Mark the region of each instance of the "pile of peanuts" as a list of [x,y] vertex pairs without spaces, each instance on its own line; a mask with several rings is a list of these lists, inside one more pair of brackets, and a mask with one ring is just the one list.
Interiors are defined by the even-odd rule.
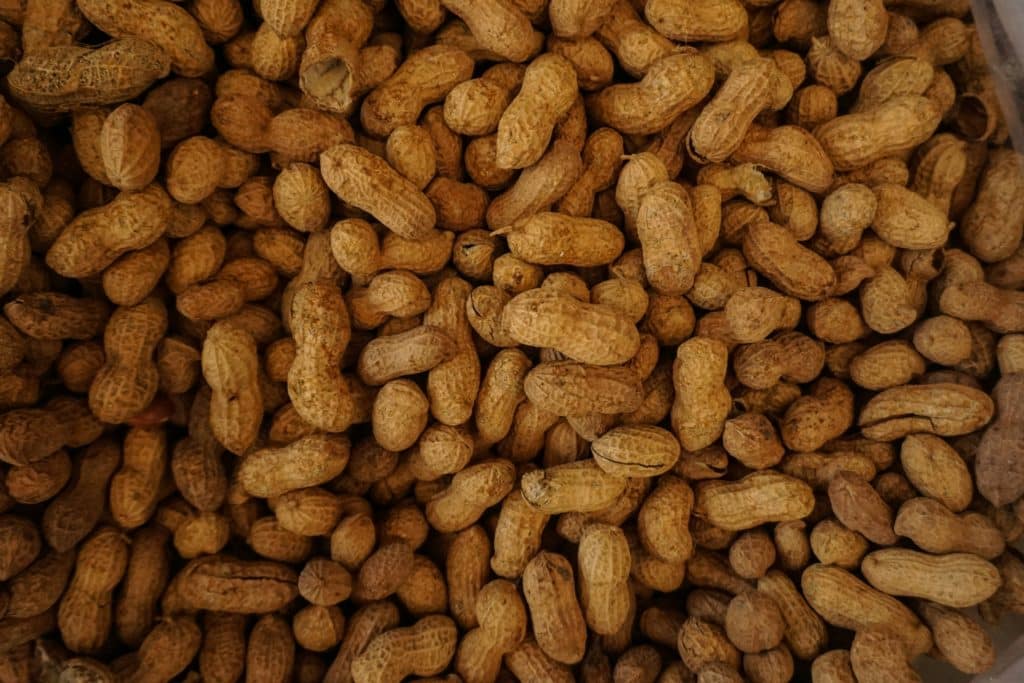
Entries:
[[1024,557],[1010,546],[1024,536],[1024,178],[964,0],[0,0],[0,651],[0,683],[315,683],[572,683],[905,683],[921,680],[913,661],[924,653],[970,675],[991,669],[997,659],[989,629],[1007,614],[1024,614]]

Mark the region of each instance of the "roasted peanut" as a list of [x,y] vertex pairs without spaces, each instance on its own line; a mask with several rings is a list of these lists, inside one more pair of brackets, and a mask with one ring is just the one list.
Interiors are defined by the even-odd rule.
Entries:
[[523,593],[530,611],[533,632],[542,651],[556,661],[568,664],[576,663],[583,658],[586,641],[586,624],[576,597],[571,565],[563,556],[548,552],[540,552],[526,566],[523,576]]
[[8,61],[8,99],[0,108],[0,434],[0,679],[327,681],[333,683],[524,680],[650,683],[919,680],[908,662],[926,651],[973,675],[995,665],[993,642],[958,609],[976,607],[986,622],[1024,611],[1024,565],[1012,547],[1024,534],[1017,396],[1024,363],[1024,175],[984,57],[987,29],[961,0],[396,0],[0,0],[0,57]]
[[[600,123],[611,127],[624,134],[651,134],[662,130],[675,118],[693,106],[707,95],[713,83],[713,69],[709,61],[696,51],[685,51],[679,54],[669,55],[651,64],[641,81],[635,84],[624,84],[612,85],[589,97],[587,103],[588,112]],[[672,92],[672,97],[663,97],[664,92]]]
[[496,163],[499,168],[524,168],[532,165],[538,161],[546,149],[556,123],[567,113],[574,103],[577,91],[576,73],[568,60],[553,54],[539,56],[527,67],[519,93],[504,111],[498,124],[496,144]]

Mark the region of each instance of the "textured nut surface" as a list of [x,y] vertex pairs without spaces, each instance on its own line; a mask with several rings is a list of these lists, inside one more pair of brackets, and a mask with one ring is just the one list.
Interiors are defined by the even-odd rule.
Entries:
[[737,683],[916,681],[922,653],[983,679],[1000,658],[986,628],[1024,612],[1024,279],[1024,164],[1011,145],[1016,122],[997,96],[1000,74],[986,65],[987,18],[959,0],[0,0],[0,54],[8,87],[0,101],[0,649],[0,681],[438,682]]

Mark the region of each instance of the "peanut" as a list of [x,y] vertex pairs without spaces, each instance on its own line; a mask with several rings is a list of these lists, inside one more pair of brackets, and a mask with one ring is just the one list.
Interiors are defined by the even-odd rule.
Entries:
[[68,277],[85,277],[99,273],[125,252],[146,247],[156,241],[166,230],[170,217],[170,200],[167,194],[159,185],[153,184],[137,192],[119,194],[110,204],[83,213],[70,222],[45,255],[47,264],[56,271]]
[[836,283],[836,276],[830,265],[819,256],[799,243],[786,229],[772,223],[754,223],[749,226],[743,239],[743,253],[751,267],[766,277],[783,292],[803,300],[816,301],[828,296]]
[[330,189],[343,200],[368,212],[397,234],[408,239],[419,240],[429,237],[436,222],[436,214],[433,206],[423,193],[385,161],[354,145],[341,144],[324,151],[320,158],[324,180]]
[[259,424],[262,418],[262,402],[258,379],[258,359],[254,342],[251,336],[243,330],[222,321],[214,325],[208,333],[203,345],[202,356],[203,375],[211,387],[210,427],[214,436],[226,449],[237,454],[245,453],[256,440]]
[[410,627],[393,629],[373,638],[362,652],[352,662],[352,675],[354,683],[372,683],[376,681],[399,681],[408,675],[430,676],[442,672],[455,654],[457,631],[451,619],[440,614],[423,618]]
[[[115,104],[138,96],[157,80],[167,76],[171,67],[171,59],[167,53],[149,41],[138,37],[129,36],[95,49],[73,46],[59,46],[40,49],[19,62],[9,78],[12,95],[39,109],[53,111],[68,111],[82,106]],[[132,68],[124,69],[123,64],[131,64]]]
[[718,482],[708,482],[697,488],[694,514],[705,518],[716,527],[729,530],[741,530],[755,527],[768,521],[776,522],[799,519],[807,516],[813,507],[813,494],[809,486],[797,479],[773,472],[755,472],[734,483]]
[[585,527],[579,543],[579,562],[581,603],[587,624],[595,632],[609,636],[618,631],[629,618],[630,602],[628,581],[630,560],[629,548],[625,535],[618,527],[602,524],[592,524]]
[[295,574],[282,565],[267,561],[241,561],[218,555],[210,555],[192,561],[182,569],[173,581],[172,586],[176,586],[180,599],[194,609],[255,614],[271,612],[292,600],[297,594]]
[[971,432],[987,424],[994,414],[994,404],[988,396],[973,388],[940,383],[932,385],[908,385],[885,390],[871,399],[861,412],[859,422],[865,435],[880,440],[893,440],[914,432],[927,432],[942,436],[951,436]]
[[612,414],[632,411],[639,407],[643,399],[642,386],[638,374],[626,366],[593,366],[571,361],[555,361],[538,364],[528,373],[524,381],[524,390],[527,398],[539,407],[556,414],[568,416],[583,416],[591,413]]
[[750,126],[744,138],[732,156],[732,160],[741,163],[753,163],[775,173],[793,185],[813,193],[825,192],[832,184],[836,165],[831,152],[817,139],[802,128],[795,126],[782,126],[770,129],[755,125]]
[[58,626],[64,641],[73,651],[85,654],[97,652],[107,640],[113,619],[110,595],[122,578],[128,564],[128,547],[125,540],[118,531],[110,527],[101,527],[84,543],[76,561],[75,571],[67,591],[61,599],[57,617]]
[[981,260],[987,262],[1005,259],[1017,248],[1024,233],[1024,209],[1017,200],[1018,189],[1024,181],[1020,157],[1007,150],[1000,150],[991,155],[981,178],[977,196],[964,217],[962,233],[971,252]]
[[527,619],[526,606],[513,583],[500,579],[490,582],[481,588],[476,604],[476,617],[480,626],[466,634],[459,646],[455,661],[455,668],[466,681],[488,681],[496,677],[504,655],[512,651],[524,640],[527,630]]
[[687,148],[693,157],[703,162],[722,162],[739,148],[748,129],[755,117],[764,110],[778,110],[785,106],[793,95],[791,85],[772,60],[765,58],[755,58],[737,65],[731,72],[713,100],[704,108],[691,127],[687,137]]
[[99,147],[107,177],[112,185],[121,190],[141,190],[154,180],[159,167],[160,153],[160,136],[155,119],[149,112],[137,105],[126,104],[119,107],[106,117],[100,134]]
[[680,450],[679,444],[670,432],[661,428],[643,425],[636,425],[613,428],[591,443],[591,450],[595,461],[604,471],[621,476],[644,477],[657,476],[670,470],[679,458]]
[[[712,444],[722,434],[730,402],[724,383],[727,366],[728,349],[717,340],[698,338],[679,345],[673,374],[676,397],[672,410],[672,420],[673,430],[685,450],[695,451]],[[693,400],[698,396],[705,396],[702,400]]]
[[952,226],[941,211],[918,194],[893,184],[884,184],[875,188],[877,204],[872,223],[872,227],[881,238],[893,246],[908,249],[931,249],[945,242],[948,232]]
[[[613,365],[625,362],[635,354],[639,346],[640,338],[635,326],[608,306],[582,303],[567,295],[539,288],[516,296],[503,308],[502,317],[510,335],[516,342],[532,346],[554,349],[580,362],[598,365]],[[602,345],[593,342],[598,339],[604,340]]]
[[921,617],[932,630],[935,646],[952,665],[964,673],[973,673],[986,671],[993,666],[995,659],[995,651],[990,637],[975,621],[955,610],[934,603],[924,602],[917,607]]
[[903,503],[897,513],[893,528],[897,535],[909,538],[920,548],[934,553],[969,552],[992,560],[1004,550],[1006,543],[991,520],[982,514],[969,512],[957,515],[937,501],[922,497],[914,497]]
[[1024,566],[1012,548],[1024,531],[1014,394],[1024,364],[1020,168],[966,0],[691,0],[397,0],[128,0],[0,0],[0,57],[8,60],[9,101],[0,100],[0,292],[5,294],[0,334],[0,679],[333,681],[464,680],[706,681],[865,680],[917,680],[907,662],[927,650],[973,675],[994,665],[993,643],[956,608],[976,606],[986,621],[1024,611]]
[[841,568],[817,564],[806,568],[801,579],[801,586],[808,602],[826,621],[834,625],[855,630],[877,627],[889,630],[901,640],[908,653],[913,654],[925,651],[931,646],[930,632],[909,609],[895,599],[869,586]]
[[159,373],[152,359],[156,345],[166,331],[168,314],[159,300],[150,298],[135,306],[118,308],[111,316],[104,333],[105,364],[96,375],[89,389],[89,405],[95,415],[105,422],[122,423],[141,412],[150,404],[158,389]]
[[703,0],[687,6],[681,6],[665,0],[656,0],[644,8],[645,16],[654,28],[663,35],[674,40],[683,41],[726,41],[737,37],[747,27],[747,18],[740,3],[729,0]]
[[[642,80],[635,84],[621,84],[609,86],[589,98],[587,102],[588,113],[600,123],[611,127],[624,134],[649,134],[662,130],[673,120],[705,97],[713,85],[712,64],[695,50],[667,56],[651,65],[647,70]],[[663,97],[664,92],[672,92],[672,98]]]
[[86,451],[68,487],[47,506],[41,524],[44,536],[51,547],[60,552],[70,550],[92,530],[102,515],[107,494],[107,485],[120,460],[120,447],[112,440],[96,440]]
[[850,2],[844,0],[828,8],[828,19],[829,35],[836,44],[838,48],[853,59],[863,60],[868,58],[880,48],[886,39],[889,19],[884,6],[880,1],[863,3]]
[[530,167],[539,160],[547,147],[556,123],[568,113],[575,100],[577,89],[576,75],[569,61],[554,54],[539,56],[527,67],[519,93],[504,111],[498,124],[496,144],[496,163],[499,168],[513,169]]
[[566,664],[573,664],[583,659],[586,637],[586,625],[575,593],[572,567],[563,556],[548,552],[540,552],[530,561],[523,574],[523,593],[530,611],[533,633],[541,650],[554,660]]
[[513,2],[505,2],[501,0],[488,0],[484,3],[474,3],[463,0],[440,0],[443,6],[464,21],[481,48],[511,62],[522,62],[530,58],[534,53],[534,47],[539,37],[533,31],[528,19]]
[[824,124],[816,130],[815,136],[831,159],[837,170],[848,171],[859,168],[883,158],[917,146],[929,138],[939,123],[941,114],[934,103],[923,96],[909,95],[899,95],[868,111],[840,116]]
[[296,410],[303,419],[316,427],[332,432],[344,431],[353,420],[352,398],[349,389],[338,368],[338,364],[347,347],[350,337],[348,312],[339,290],[329,283],[323,281],[304,285],[298,289],[292,301],[292,324],[296,345],[296,354],[288,373],[288,392]]
[[514,483],[514,474],[512,464],[502,460],[480,462],[466,468],[455,476],[448,488],[431,499],[427,505],[425,514],[432,527],[442,532],[459,531],[475,523],[487,508],[502,500],[510,491]]
[[1018,453],[1006,439],[1013,439],[1017,429],[1014,422],[1016,402],[1014,398],[1018,392],[1021,385],[1021,375],[1012,372],[999,380],[993,392],[998,412],[995,422],[987,428],[977,449],[975,472],[978,490],[994,504],[1002,504],[1009,501],[1021,487]]
[[851,667],[858,680],[920,681],[920,678],[910,665],[903,645],[896,636],[881,629],[868,629],[857,632],[850,650]]
[[116,9],[102,0],[85,0],[78,6],[85,17],[104,32],[116,38],[138,37],[155,44],[168,53],[171,59],[171,65],[176,72],[187,77],[201,76],[213,67],[213,52],[204,39],[196,21],[182,9],[163,0],[133,0],[122,7]]
[[266,448],[254,451],[243,460],[238,473],[239,481],[249,494],[267,498],[284,494],[290,491],[324,483],[341,473],[349,459],[349,442],[347,437],[315,434],[278,449]]
[[170,571],[170,558],[167,549],[168,532],[159,526],[148,526],[136,532],[133,538],[124,580],[120,589],[114,613],[114,623],[117,635],[124,642],[133,646],[141,644],[155,621],[160,593],[168,580]]
[[988,599],[998,589],[1002,580],[995,566],[983,559],[971,554],[961,553],[934,556],[916,551],[892,548],[869,553],[864,559],[861,568],[865,577],[873,586],[891,595],[909,595],[952,607],[969,607]]
[[374,135],[385,137],[399,126],[414,123],[425,106],[433,102],[443,99],[454,86],[470,78],[472,70],[472,60],[463,51],[452,47],[437,45],[418,52],[415,58],[406,60],[388,79],[375,88],[363,103],[360,116],[364,129]]

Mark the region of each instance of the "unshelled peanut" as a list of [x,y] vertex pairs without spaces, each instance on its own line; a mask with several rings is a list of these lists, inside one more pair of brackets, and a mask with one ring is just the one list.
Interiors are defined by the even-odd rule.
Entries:
[[1024,612],[1024,410],[1024,160],[1009,147],[1018,112],[1004,112],[984,59],[989,40],[961,0],[0,0],[0,57],[7,63],[0,107],[0,681],[443,682],[736,683],[917,681],[917,656],[928,653],[967,674],[985,676],[998,659],[987,623]]

